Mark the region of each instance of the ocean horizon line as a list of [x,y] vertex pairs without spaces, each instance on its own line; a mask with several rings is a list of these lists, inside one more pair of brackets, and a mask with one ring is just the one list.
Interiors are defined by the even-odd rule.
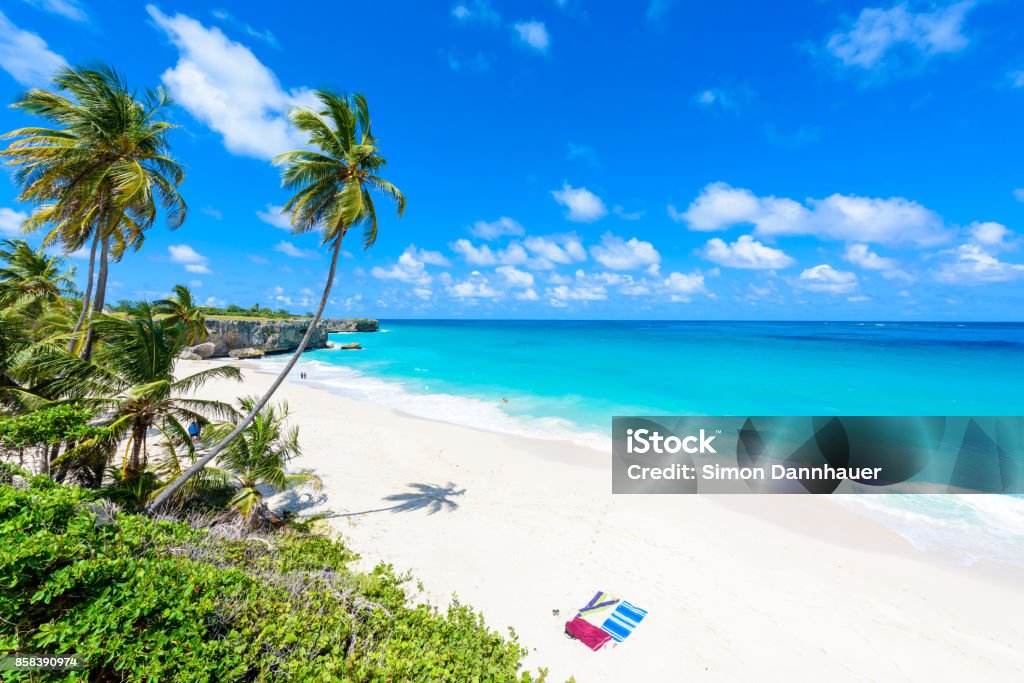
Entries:
[[884,324],[951,325],[1024,325],[1024,320],[905,320],[883,319],[755,319],[704,318],[699,319],[655,318],[503,318],[496,317],[482,318],[452,317],[376,317],[379,322],[393,321],[398,322],[536,322],[540,323],[561,322],[581,323],[586,322],[658,323],[744,323],[757,324],[761,323],[796,324],[818,323],[839,324],[857,324],[861,323]]

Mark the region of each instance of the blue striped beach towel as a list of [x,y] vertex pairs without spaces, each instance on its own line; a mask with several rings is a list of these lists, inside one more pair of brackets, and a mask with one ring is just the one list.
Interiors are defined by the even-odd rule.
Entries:
[[617,644],[624,641],[644,618],[647,614],[647,611],[639,608],[622,599],[600,628],[608,633]]

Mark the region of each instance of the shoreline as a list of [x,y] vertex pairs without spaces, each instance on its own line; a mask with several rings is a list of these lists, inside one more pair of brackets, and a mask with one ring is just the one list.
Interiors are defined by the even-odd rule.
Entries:
[[[1024,664],[1015,644],[1024,639],[1024,626],[1014,617],[1024,606],[1024,588],[1019,569],[1000,579],[986,567],[951,568],[916,550],[902,536],[834,502],[803,496],[612,496],[603,453],[572,444],[490,432],[413,416],[289,379],[274,400],[288,400],[305,452],[292,466],[317,471],[324,479],[323,496],[285,493],[276,502],[334,514],[329,521],[371,565],[383,560],[423,582],[420,598],[445,607],[452,592],[483,613],[492,629],[514,628],[530,651],[527,667],[549,666],[553,682],[575,675],[579,681],[663,678],[666,667],[714,680],[748,677],[773,656],[771,679],[800,679],[809,671],[831,671],[835,680],[889,679],[894,670],[913,677],[1007,679]],[[562,636],[562,624],[598,590],[611,592],[651,611],[629,641],[614,650],[594,653]],[[264,390],[272,376],[255,363],[241,361],[243,384],[219,381],[202,393],[221,400]],[[181,372],[221,363],[214,361],[181,361]],[[689,652],[683,659],[665,653]],[[915,661],[913,673],[901,667]]]

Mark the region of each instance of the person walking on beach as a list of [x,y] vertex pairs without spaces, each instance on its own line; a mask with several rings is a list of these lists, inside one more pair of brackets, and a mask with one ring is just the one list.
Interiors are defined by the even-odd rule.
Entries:
[[188,434],[193,443],[198,444],[200,436],[200,426],[196,421],[192,421],[189,425],[187,429]]

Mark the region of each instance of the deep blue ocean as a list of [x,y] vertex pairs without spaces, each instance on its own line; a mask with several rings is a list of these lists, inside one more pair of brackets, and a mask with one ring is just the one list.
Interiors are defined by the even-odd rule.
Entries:
[[[335,344],[359,341],[363,351],[317,350],[305,355],[301,367],[313,381],[341,394],[373,401],[413,414],[491,430],[550,438],[566,438],[604,450],[609,447],[612,415],[674,414],[721,415],[1024,415],[1024,323],[771,322],[386,320],[378,333],[331,335]],[[911,539],[921,549],[942,553],[959,562],[1001,558],[1024,567],[1024,501],[998,496],[844,496],[858,499],[853,505]]]

